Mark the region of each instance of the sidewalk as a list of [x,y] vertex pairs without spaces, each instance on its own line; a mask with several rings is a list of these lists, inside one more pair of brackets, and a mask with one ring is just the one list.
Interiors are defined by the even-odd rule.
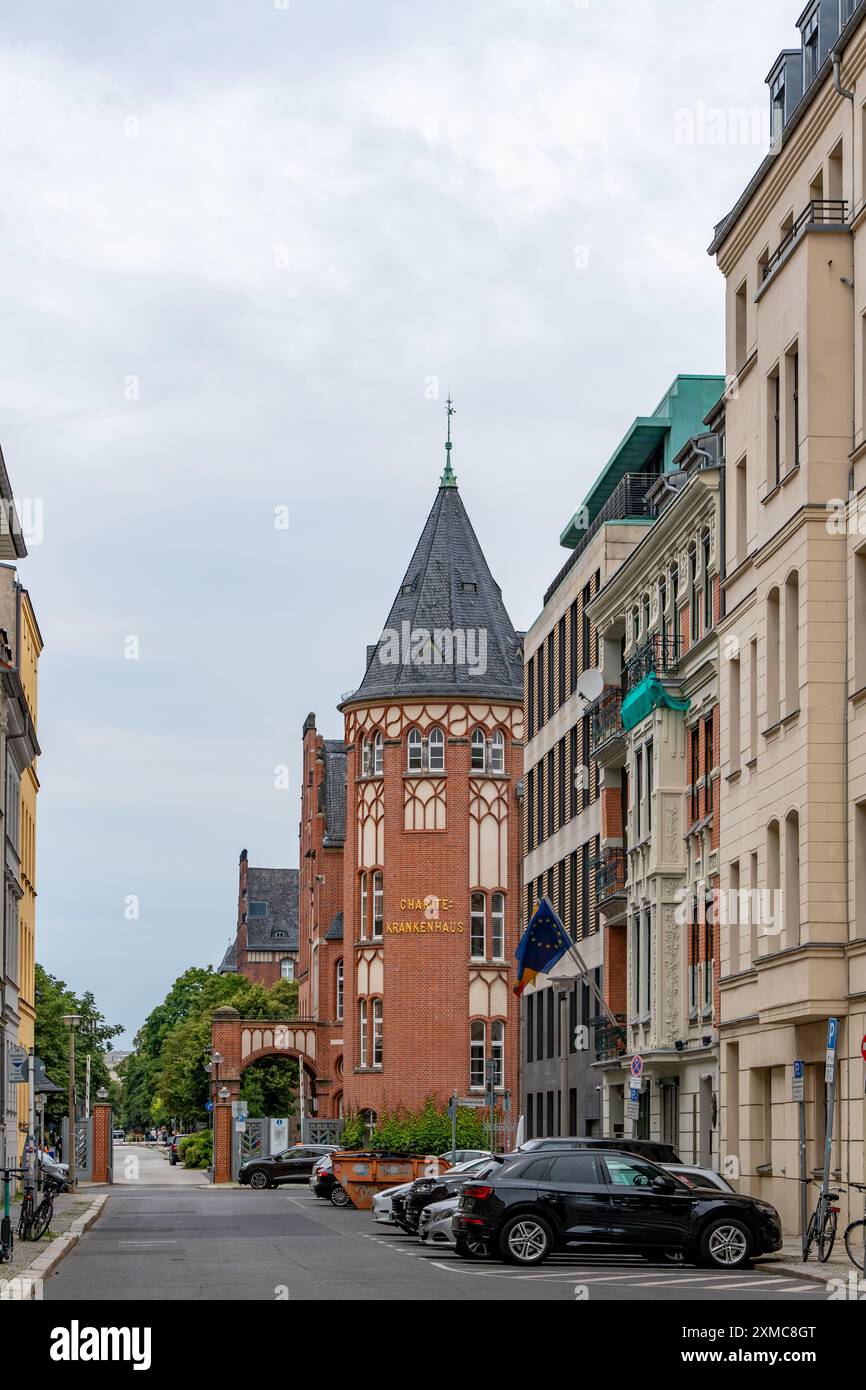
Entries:
[[821,1264],[813,1248],[808,1262],[802,1261],[802,1244],[799,1237],[789,1237],[784,1240],[783,1248],[774,1254],[755,1260],[755,1267],[764,1271],[788,1274],[826,1284],[837,1280],[848,1286],[853,1276],[860,1280],[866,1280],[866,1275],[852,1264],[848,1258],[843,1241],[839,1234],[829,1262]]
[[[39,1242],[22,1241],[16,1234],[12,1262],[0,1264],[0,1301],[13,1301],[37,1299],[41,1297],[42,1282],[97,1219],[107,1201],[108,1193],[96,1196],[86,1190],[73,1194],[59,1194],[55,1200],[54,1213],[49,1231]],[[16,1228],[21,1204],[16,1201],[12,1205],[10,1214]]]

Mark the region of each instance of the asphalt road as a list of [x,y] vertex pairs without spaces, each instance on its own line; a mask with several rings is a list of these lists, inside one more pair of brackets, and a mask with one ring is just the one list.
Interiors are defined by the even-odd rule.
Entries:
[[296,1185],[260,1192],[202,1186],[199,1176],[173,1168],[156,1155],[140,1164],[139,1176],[114,1185],[104,1214],[46,1282],[45,1300],[376,1300],[446,1300],[643,1301],[652,1300],[825,1302],[825,1286],[791,1276],[760,1271],[728,1274],[620,1257],[581,1258],[559,1255],[537,1270],[525,1271],[492,1262],[464,1262],[447,1249],[428,1249],[394,1229],[377,1225],[369,1212],[337,1209],[314,1198],[306,1186]]

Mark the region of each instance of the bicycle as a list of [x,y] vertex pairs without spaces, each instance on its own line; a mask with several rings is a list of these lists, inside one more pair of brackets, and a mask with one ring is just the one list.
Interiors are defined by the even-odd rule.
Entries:
[[32,1213],[29,1233],[25,1238],[35,1241],[41,1239],[49,1228],[54,1210],[54,1201],[56,1194],[66,1190],[68,1185],[50,1176],[46,1178],[41,1201]]
[[[817,1206],[810,1219],[803,1248],[803,1262],[807,1261],[813,1245],[817,1243],[819,1262],[826,1263],[829,1259],[834,1246],[837,1232],[839,1207],[832,1204],[839,1200],[839,1192],[824,1192],[822,1188]],[[811,1183],[816,1180],[807,1178],[801,1181]]]
[[[849,1258],[854,1265],[862,1271],[866,1271],[866,1215],[863,1219],[852,1220],[844,1232],[844,1242]],[[866,1185],[849,1181],[849,1187],[855,1189],[864,1195],[864,1211],[866,1211]]]
[[14,1177],[23,1176],[23,1170],[15,1169],[0,1169],[4,1185],[3,1216],[0,1220],[0,1263],[11,1262],[13,1257],[14,1245],[13,1227],[10,1215],[10,1189],[11,1181]]

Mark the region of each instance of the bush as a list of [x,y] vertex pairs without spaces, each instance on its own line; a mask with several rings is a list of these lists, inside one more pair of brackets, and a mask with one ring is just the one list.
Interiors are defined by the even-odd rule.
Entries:
[[[420,1111],[414,1112],[401,1107],[391,1112],[382,1112],[370,1135],[361,1114],[353,1112],[345,1117],[341,1145],[348,1150],[367,1148],[401,1153],[430,1154],[444,1153],[451,1148],[452,1138],[451,1120],[446,1106],[440,1106],[430,1097]],[[457,1148],[486,1149],[489,1145],[487,1111],[459,1107],[457,1117]]]
[[183,1138],[178,1145],[178,1149],[183,1167],[189,1169],[205,1169],[212,1166],[213,1146],[213,1138],[212,1131],[208,1129]]

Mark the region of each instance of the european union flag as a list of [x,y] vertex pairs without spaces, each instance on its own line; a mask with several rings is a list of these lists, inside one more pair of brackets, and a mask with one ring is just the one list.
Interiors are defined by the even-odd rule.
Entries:
[[517,948],[515,954],[518,964],[518,974],[514,993],[519,996],[528,984],[532,983],[539,973],[548,973],[551,968],[569,950],[571,943],[561,921],[546,897],[541,899]]

